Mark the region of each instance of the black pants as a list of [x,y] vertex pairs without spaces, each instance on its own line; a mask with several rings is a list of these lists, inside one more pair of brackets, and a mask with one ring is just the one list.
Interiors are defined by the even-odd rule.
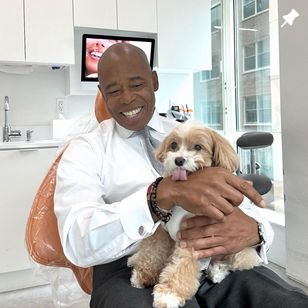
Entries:
[[[186,303],[185,308],[201,307],[210,308],[273,308],[308,308],[308,296],[304,294],[302,290],[296,288],[289,285],[273,272],[266,267],[260,266],[251,270],[239,271],[230,274],[219,284],[210,283],[204,275],[201,280],[200,288],[194,298]],[[129,308],[151,308],[153,300],[151,288],[140,289],[132,287],[130,284],[131,269],[126,266],[127,259],[126,257],[111,263],[94,267],[93,284],[93,289],[90,306],[92,308],[110,308],[114,307]]]

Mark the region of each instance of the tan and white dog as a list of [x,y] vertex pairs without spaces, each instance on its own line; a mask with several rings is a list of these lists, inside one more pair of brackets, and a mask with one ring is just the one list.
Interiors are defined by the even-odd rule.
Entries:
[[[154,286],[153,293],[154,299],[153,308],[174,308],[183,306],[188,299],[192,298],[198,289],[201,269],[201,263],[193,257],[192,250],[180,247],[177,242],[176,236],[181,220],[185,217],[193,215],[177,205],[172,211],[172,218],[165,226],[160,225],[154,234],[141,242],[138,252],[128,259],[128,266],[133,267],[131,279],[132,285],[139,288]],[[236,171],[238,164],[237,154],[229,142],[215,131],[195,122],[187,122],[176,127],[162,142],[156,152],[156,158],[164,164],[164,176],[172,176],[173,180],[186,180],[188,173],[193,172],[201,168],[215,166],[225,168],[232,172]],[[260,264],[260,259],[254,248],[247,248],[239,253],[222,258],[212,258],[207,271],[208,277],[215,283],[222,281],[231,271],[249,269]]]

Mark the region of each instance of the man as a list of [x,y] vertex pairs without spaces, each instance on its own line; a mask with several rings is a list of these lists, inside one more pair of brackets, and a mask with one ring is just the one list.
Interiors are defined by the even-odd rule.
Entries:
[[[158,217],[149,207],[147,201],[147,188],[159,175],[150,162],[141,130],[146,126],[150,127],[151,135],[160,141],[177,123],[159,116],[155,110],[155,92],[159,85],[156,73],[152,71],[142,50],[126,43],[112,45],[101,57],[98,68],[99,86],[112,118],[102,122],[98,129],[71,142],[64,154],[58,168],[55,198],[55,210],[58,220],[59,231],[65,255],[71,262],[83,267],[94,266],[93,290],[90,307],[152,307],[152,289],[138,289],[130,286],[130,269],[126,266],[128,256],[135,252],[140,240],[154,233],[159,223]],[[183,247],[194,247],[196,258],[235,253],[246,247],[255,246],[264,262],[267,262],[266,252],[272,240],[272,231],[268,223],[257,211],[257,207],[246,201],[242,203],[244,194],[256,204],[262,204],[262,198],[247,182],[221,168],[206,168],[190,175],[187,181],[173,181],[169,178],[164,178],[157,186],[157,204],[161,210],[167,210],[177,204],[189,211],[199,215],[184,221],[178,236]],[[211,284],[203,274],[198,294],[184,307],[258,307],[262,305],[266,307],[306,307],[308,300],[304,295],[292,289],[270,271],[263,267],[252,270],[232,273],[219,284]],[[258,233],[259,227],[263,230],[263,234]],[[263,302],[266,297],[268,304]]]

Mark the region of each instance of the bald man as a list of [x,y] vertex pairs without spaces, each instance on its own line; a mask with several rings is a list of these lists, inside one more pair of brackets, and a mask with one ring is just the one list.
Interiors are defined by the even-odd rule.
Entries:
[[[98,69],[99,87],[111,118],[102,122],[96,130],[71,142],[64,154],[58,168],[55,198],[55,212],[57,216],[60,236],[65,255],[74,264],[85,267],[94,266],[91,307],[127,307],[138,308],[153,307],[152,288],[138,289],[130,285],[131,270],[127,266],[127,257],[136,252],[140,241],[154,233],[160,221],[158,216],[149,206],[147,199],[147,189],[160,175],[151,164],[142,135],[137,133],[147,125],[153,137],[161,141],[178,123],[172,120],[159,116],[155,109],[155,93],[159,86],[157,74],[151,69],[146,56],[141,49],[126,43],[119,43],[108,48],[99,61]],[[262,198],[247,182],[221,168],[207,168],[191,174],[185,182],[172,181],[170,177],[163,178],[159,183],[157,189],[157,202],[159,209],[163,212],[178,204],[187,210],[198,215],[185,221],[179,235],[183,245],[194,248],[197,258],[236,253],[246,247],[255,247],[263,261],[267,262],[266,254],[273,237],[270,225],[260,214],[257,209],[244,195],[257,204],[262,204]],[[203,274],[200,288],[196,296],[186,303],[185,307],[262,307],[307,307],[307,299],[304,295],[288,286],[264,266],[252,270],[232,273],[219,284],[212,284]],[[285,306],[290,302],[295,299],[296,306]],[[258,231],[261,226],[263,231],[262,240]],[[203,237],[209,232],[213,237]]]

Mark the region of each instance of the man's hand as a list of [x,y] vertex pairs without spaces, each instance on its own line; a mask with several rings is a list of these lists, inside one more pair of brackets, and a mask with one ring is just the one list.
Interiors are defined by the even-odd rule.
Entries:
[[194,214],[207,216],[218,220],[223,219],[225,215],[232,213],[234,207],[241,204],[245,195],[254,203],[262,207],[264,206],[264,202],[262,198],[249,182],[235,175],[223,168],[213,167],[209,167],[192,173],[188,177],[187,181],[174,181],[169,177],[162,180],[159,185],[157,191],[157,202],[159,206],[166,209],[171,209],[175,204],[179,205],[188,211]]
[[244,248],[254,246],[260,242],[257,224],[255,220],[244,213],[238,208],[234,208],[234,211],[229,215],[225,216],[223,220],[217,220],[204,216],[196,216],[183,221],[178,235],[181,247],[193,247],[195,257],[199,259],[201,258],[220,255],[227,255],[236,253],[244,249]]

